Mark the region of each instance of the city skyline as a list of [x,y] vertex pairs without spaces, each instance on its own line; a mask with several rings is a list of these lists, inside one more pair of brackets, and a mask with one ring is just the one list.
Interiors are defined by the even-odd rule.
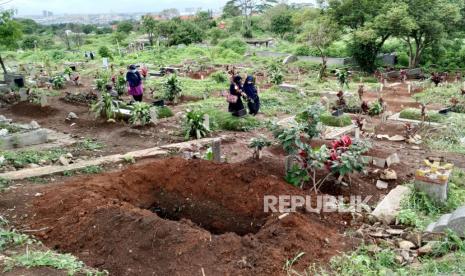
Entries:
[[[19,16],[32,15],[41,15],[44,10],[52,12],[54,15],[73,14],[98,14],[129,13],[158,12],[166,9],[175,8],[183,13],[186,9],[199,8],[206,10],[220,10],[228,0],[179,0],[174,3],[170,0],[138,0],[137,2],[128,0],[101,0],[97,1],[85,0],[69,0],[65,1],[59,0],[14,0],[0,6],[5,9],[13,8],[17,10]],[[312,0],[294,0],[289,2],[303,3],[304,2],[315,2]],[[0,0],[0,5],[6,1]]]

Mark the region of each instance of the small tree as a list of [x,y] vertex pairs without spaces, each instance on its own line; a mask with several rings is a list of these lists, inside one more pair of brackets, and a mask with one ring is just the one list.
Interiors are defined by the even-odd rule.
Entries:
[[322,62],[319,74],[319,79],[322,80],[326,77],[327,62],[328,54],[328,47],[335,41],[340,37],[340,33],[339,26],[328,17],[321,17],[316,20],[308,24],[304,28],[304,34],[310,45],[318,49]]
[[163,86],[164,86],[165,95],[165,99],[171,101],[176,104],[177,104],[178,101],[182,94],[182,90],[180,82],[178,78],[177,79],[177,75],[173,74],[167,78]]
[[121,21],[117,26],[117,31],[120,32],[127,34],[129,34],[133,29],[133,23],[129,21]]
[[147,15],[142,18],[142,22],[143,28],[146,33],[148,36],[149,42],[152,47],[154,44],[154,38],[156,34],[158,29],[158,25],[156,20],[151,16],[149,15]]
[[[22,37],[21,25],[17,22],[13,20],[12,21],[13,11],[10,10],[6,11],[0,12],[0,46],[5,46],[3,47],[10,49],[14,49],[18,47],[17,43]],[[0,54],[0,64],[5,74],[8,74],[2,58]]]

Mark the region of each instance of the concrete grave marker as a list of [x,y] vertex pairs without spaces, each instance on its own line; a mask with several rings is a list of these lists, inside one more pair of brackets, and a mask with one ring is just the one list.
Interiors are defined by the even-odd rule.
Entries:
[[46,94],[44,93],[42,93],[40,101],[41,107],[45,107],[48,106],[48,99]]
[[219,140],[213,140],[211,148],[212,146],[213,161],[219,163],[221,162],[221,141]]
[[429,196],[434,200],[438,202],[446,202],[447,200],[448,185],[450,176],[452,172],[453,166],[452,164],[441,164],[440,162],[436,161],[432,163],[425,159],[424,164],[421,168],[416,171],[415,177],[415,181],[414,185],[417,190],[425,193]]
[[26,90],[26,88],[22,88],[19,90],[20,100],[21,101],[23,102],[28,100],[27,88]]
[[400,163],[400,159],[397,154],[398,153],[394,153],[392,154],[386,158],[386,163],[388,167],[389,167],[394,164],[398,164]]

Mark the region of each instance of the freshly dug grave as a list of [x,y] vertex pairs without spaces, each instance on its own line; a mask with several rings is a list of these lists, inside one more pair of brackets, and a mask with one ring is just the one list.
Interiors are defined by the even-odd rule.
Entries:
[[202,269],[206,275],[281,275],[284,262],[302,251],[306,253],[295,268],[302,269],[314,262],[326,262],[341,251],[352,249],[356,241],[341,235],[351,220],[350,215],[330,214],[323,215],[296,213],[279,220],[277,214],[264,214],[263,209],[263,195],[298,195],[304,193],[282,181],[282,166],[270,160],[258,162],[249,161],[237,164],[217,164],[207,161],[172,158],[132,167],[120,172],[110,173],[92,177],[80,178],[64,184],[41,189],[42,197],[30,197],[32,202],[25,202],[24,210],[28,215],[18,219],[16,223],[31,229],[45,229],[35,235],[47,245],[60,251],[73,253],[91,266],[101,269],[107,269],[113,275],[201,275]]

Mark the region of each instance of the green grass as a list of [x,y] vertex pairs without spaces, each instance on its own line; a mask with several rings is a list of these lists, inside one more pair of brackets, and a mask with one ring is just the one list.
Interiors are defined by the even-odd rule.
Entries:
[[5,161],[2,165],[4,166],[9,164],[17,168],[23,168],[29,164],[38,164],[41,160],[46,161],[56,161],[62,155],[66,153],[63,149],[59,148],[43,151],[25,150],[27,151],[6,151],[0,152],[0,156],[5,156]]
[[202,110],[210,116],[211,128],[214,130],[240,131],[249,131],[260,126],[260,121],[254,117],[247,115],[245,117],[239,118],[232,116],[229,112],[218,110],[211,109],[207,110]]
[[443,214],[451,212],[461,206],[465,205],[465,172],[459,169],[454,169],[449,182],[448,200],[444,203],[440,203],[433,201],[430,197],[423,193],[414,190],[410,195],[402,204],[402,209],[397,218],[400,223],[405,225],[423,229],[429,224],[437,219]]
[[21,132],[22,129],[21,128],[16,126],[12,124],[6,123],[0,123],[0,129],[7,129],[10,134]]
[[97,151],[103,149],[105,146],[105,144],[94,139],[88,138],[84,139],[86,140],[80,142],[76,144],[76,148],[82,150],[93,151]]
[[350,116],[346,114],[344,114],[340,116],[333,116],[329,113],[325,113],[321,115],[320,119],[323,124],[327,126],[338,127],[343,127],[348,126],[352,124],[352,120]]
[[[96,270],[87,268],[82,261],[80,261],[75,257],[69,254],[61,254],[50,251],[42,251],[34,249],[28,249],[33,246],[41,244],[26,234],[21,234],[14,230],[10,230],[0,227],[0,252],[8,256],[4,263],[4,272],[10,271],[16,267],[24,267],[28,269],[38,267],[50,267],[61,270],[66,270],[68,275],[73,275],[77,274],[101,276],[109,274],[105,271],[101,272]],[[26,253],[19,253],[17,252],[25,252]],[[25,250],[22,249],[26,246]]]
[[446,106],[450,105],[450,98],[454,97],[461,99],[460,84],[451,84],[441,87],[431,87],[424,90],[423,92],[415,94],[413,97],[415,100],[421,103],[428,104],[432,103],[439,104]]
[[[311,276],[315,274],[324,275],[356,276],[398,275],[403,275],[407,276],[416,275],[464,275],[465,271],[465,264],[463,260],[465,257],[464,243],[456,236],[450,233],[433,248],[433,255],[419,258],[419,267],[402,266],[395,261],[396,252],[390,248],[384,248],[380,251],[375,253],[369,252],[369,246],[363,246],[353,252],[339,256],[333,258],[330,263],[330,272],[325,269],[309,271]],[[440,256],[447,254],[447,258],[435,258],[435,256]],[[459,250],[455,251],[456,247]]]
[[21,234],[15,231],[10,231],[0,228],[0,252],[2,252],[7,248],[11,246],[18,246],[28,243],[26,244],[31,244],[32,240],[26,235],[25,234]]
[[[407,108],[409,109],[405,109],[400,112],[400,118],[405,119],[421,121],[422,120],[421,116],[421,112],[419,109]],[[440,123],[445,121],[447,117],[446,115],[438,114],[440,113],[436,112],[430,111],[432,112],[427,112],[427,116],[426,120],[427,122]]]
[[426,144],[430,149],[446,153],[449,152],[457,153],[461,154],[465,154],[465,144],[460,141],[465,135],[465,114],[451,113],[450,115],[440,128],[432,132],[428,131],[420,134],[424,137]]
[[158,108],[158,117],[159,119],[168,118],[174,116],[174,115],[171,109],[165,106],[166,107],[162,107]]
[[104,170],[101,166],[97,166],[93,165],[91,166],[87,166],[79,171],[85,174],[97,174],[103,172]]

